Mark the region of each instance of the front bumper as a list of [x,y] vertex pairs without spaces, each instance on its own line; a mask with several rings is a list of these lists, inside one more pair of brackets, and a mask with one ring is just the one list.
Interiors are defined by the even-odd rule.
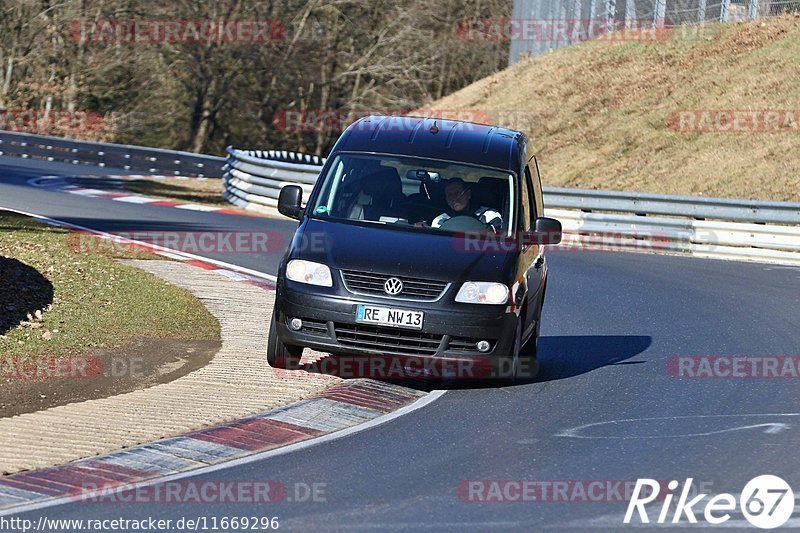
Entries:
[[[448,359],[473,359],[488,360],[509,354],[513,346],[517,315],[505,311],[505,306],[489,306],[455,303],[447,296],[436,302],[405,301],[350,294],[342,295],[336,290],[288,282],[279,283],[275,306],[276,328],[279,339],[286,344],[306,347],[339,355],[378,356],[401,356]],[[404,329],[362,324],[355,321],[357,304],[365,304],[424,312],[423,330]],[[292,318],[300,318],[305,325],[298,331],[290,329],[286,323]],[[489,341],[492,349],[484,353],[477,350],[476,343],[481,340]]]

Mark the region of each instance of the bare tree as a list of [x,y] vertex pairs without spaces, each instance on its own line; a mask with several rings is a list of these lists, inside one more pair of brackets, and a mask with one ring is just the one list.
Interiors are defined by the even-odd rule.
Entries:
[[[0,106],[38,109],[45,113],[61,110],[87,110],[105,118],[104,139],[221,154],[226,144],[260,147],[283,147],[324,154],[339,135],[339,118],[371,111],[399,112],[417,108],[502,68],[507,60],[507,43],[466,42],[455,33],[461,18],[510,17],[512,0],[273,0],[268,2],[247,0],[218,0],[214,2],[133,0],[7,0],[0,5]],[[270,38],[259,42],[180,39],[136,42],[115,31],[132,21],[271,21]],[[307,115],[308,123],[296,128],[279,127],[275,119],[288,110]]]

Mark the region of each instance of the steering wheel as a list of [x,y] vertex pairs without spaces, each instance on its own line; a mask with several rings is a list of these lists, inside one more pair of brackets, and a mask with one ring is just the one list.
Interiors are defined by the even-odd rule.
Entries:
[[440,225],[441,229],[452,231],[486,230],[488,226],[476,218],[471,216],[461,215],[450,218]]

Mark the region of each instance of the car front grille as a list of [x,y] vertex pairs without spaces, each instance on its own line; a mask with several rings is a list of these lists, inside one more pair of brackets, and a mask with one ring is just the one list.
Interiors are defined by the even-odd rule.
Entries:
[[406,355],[435,355],[442,339],[441,335],[432,334],[395,328],[354,324],[335,323],[334,327],[337,340],[343,346],[381,351],[387,353]]
[[[391,298],[424,301],[433,301],[439,298],[449,285],[447,282],[410,277],[381,274],[350,270],[341,270],[342,276],[346,287],[350,292],[374,295]],[[384,289],[384,285],[389,278],[399,278],[403,284],[403,289],[398,295],[388,295]]]

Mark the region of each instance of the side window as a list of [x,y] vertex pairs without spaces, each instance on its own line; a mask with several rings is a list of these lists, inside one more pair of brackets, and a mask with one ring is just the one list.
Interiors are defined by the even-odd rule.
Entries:
[[525,177],[521,181],[521,205],[522,207],[520,215],[521,223],[521,227],[523,231],[529,231],[531,228],[531,215],[530,188],[529,186],[530,180],[528,168],[526,166],[525,171]]
[[536,201],[535,186],[533,183],[534,181],[531,175],[530,166],[526,166],[525,170],[527,187],[528,191],[528,203],[532,206],[532,210],[529,215],[531,226],[534,226],[534,222],[538,215],[539,211]]
[[537,217],[545,216],[544,214],[543,193],[543,189],[541,183],[541,179],[538,165],[538,161],[535,157],[533,158],[532,183],[534,196],[533,203],[536,207]]

